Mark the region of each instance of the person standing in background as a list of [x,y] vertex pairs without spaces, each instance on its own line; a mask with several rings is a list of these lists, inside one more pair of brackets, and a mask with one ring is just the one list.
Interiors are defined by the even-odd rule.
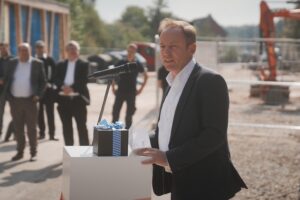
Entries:
[[162,89],[163,93],[163,95],[165,94],[166,90],[168,87],[168,83],[166,79],[167,76],[169,72],[166,70],[164,66],[161,66],[158,70],[157,79],[158,87]]
[[73,129],[72,122],[72,118],[74,117],[77,125],[79,140],[79,144],[83,146],[89,145],[88,132],[86,124],[87,120],[87,108],[86,106],[90,104],[90,100],[89,91],[87,87],[88,79],[88,70],[89,64],[79,58],[80,52],[80,47],[77,41],[70,41],[65,47],[67,55],[67,59],[58,63],[56,69],[57,73],[56,73],[54,82],[57,88],[58,95],[57,99],[58,105],[57,109],[61,119],[63,128],[63,134],[66,147],[74,145]]
[[[138,95],[142,92],[145,85],[147,81],[148,77],[147,73],[142,65],[136,60],[135,55],[137,50],[137,46],[132,43],[127,46],[127,58],[121,61],[116,65],[121,65],[125,64],[129,62],[136,62],[137,66],[131,73],[120,74],[119,78],[117,82],[118,87],[116,87],[114,81],[112,85],[112,90],[115,95],[115,100],[112,113],[113,117],[112,121],[115,122],[119,120],[120,113],[124,100],[127,104],[126,116],[125,119],[126,129],[130,128],[132,124],[132,119],[136,109],[135,105],[136,95]],[[136,87],[137,83],[137,77],[139,73],[143,73],[144,78],[142,83],[138,90]]]
[[47,121],[48,123],[49,139],[55,141],[59,140],[55,137],[55,127],[54,110],[54,106],[56,94],[54,90],[55,88],[54,82],[55,70],[55,63],[54,59],[46,54],[45,43],[40,40],[35,43],[35,48],[36,58],[40,59],[44,64],[44,68],[47,80],[47,87],[45,93],[39,102],[38,120],[39,132],[39,139],[44,139],[45,137],[45,127],[44,108],[46,109]]
[[36,128],[37,124],[37,117],[38,113],[37,108],[37,103],[42,96],[46,88],[46,79],[43,64],[41,61],[35,58],[31,57],[31,46],[27,43],[21,43],[18,47],[18,58],[12,59],[7,63],[7,71],[4,77],[4,92],[9,102],[13,119],[17,144],[17,154],[12,158],[12,162],[23,158],[24,149],[26,144],[24,127],[27,126],[27,135],[29,140],[31,160],[32,161],[36,160],[37,150],[37,132]]
[[[11,54],[10,56],[9,45],[8,43],[2,43],[1,41],[0,46],[0,96],[1,94],[0,103],[0,138],[2,134],[3,124],[3,117],[6,101],[7,100],[3,97],[6,95],[3,95],[4,83],[3,79],[7,69],[7,64],[9,60],[13,58],[13,57]],[[14,132],[13,123],[11,120],[8,126],[4,141],[8,141],[12,132]]]

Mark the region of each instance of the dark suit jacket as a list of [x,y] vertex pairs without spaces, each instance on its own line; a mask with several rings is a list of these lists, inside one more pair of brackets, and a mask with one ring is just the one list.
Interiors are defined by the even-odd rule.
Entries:
[[[43,63],[39,60],[35,58],[32,58],[31,69],[31,85],[34,97],[35,96],[37,96],[41,98],[46,88],[46,78],[44,70]],[[6,71],[4,75],[4,93],[5,95],[10,94],[10,89],[13,79],[14,73],[18,64],[19,60],[18,58],[15,58],[8,61]]]
[[[79,58],[76,62],[75,67],[74,83],[70,86],[73,88],[74,92],[78,92],[80,95],[81,100],[87,105],[91,104],[90,103],[90,99],[89,92],[87,87],[88,77],[88,71],[89,63],[84,61],[80,59]],[[65,60],[58,63],[56,69],[56,73],[55,77],[54,82],[58,89],[58,92],[61,91],[61,87],[64,85],[64,81],[66,74],[68,64],[68,60]],[[63,97],[58,97],[58,103],[60,103],[60,99]]]
[[[227,138],[228,115],[229,103],[228,90],[224,79],[219,75],[205,68],[201,67],[197,64],[194,68],[183,90],[176,109],[172,127],[169,145],[169,149],[166,153],[172,172],[172,174],[165,172],[164,168],[154,165],[153,170],[153,187],[154,191],[157,195],[161,195],[170,192],[172,199],[189,200],[195,199],[214,200],[228,199],[231,197],[243,187],[247,187],[235,169],[230,159],[230,155]],[[159,131],[157,127],[155,136],[151,140],[153,148],[158,148],[158,137]]]

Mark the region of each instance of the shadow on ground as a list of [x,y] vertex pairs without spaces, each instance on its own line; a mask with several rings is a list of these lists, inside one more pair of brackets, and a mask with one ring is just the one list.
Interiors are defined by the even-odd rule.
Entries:
[[[46,181],[48,179],[50,179],[59,177],[62,173],[62,168],[58,168],[63,164],[61,163],[57,163],[38,170],[23,170],[18,172],[14,172],[9,176],[5,177],[2,179],[2,183],[0,183],[0,187],[6,187],[14,185],[18,183],[23,182],[38,183]],[[20,163],[15,163],[10,165],[9,162],[0,163],[0,168],[1,170],[3,166],[6,169],[10,168],[28,161],[24,161]]]

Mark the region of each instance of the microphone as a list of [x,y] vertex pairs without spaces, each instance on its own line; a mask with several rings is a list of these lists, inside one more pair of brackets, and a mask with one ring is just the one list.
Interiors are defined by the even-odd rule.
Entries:
[[89,78],[93,78],[106,79],[113,78],[118,75],[126,73],[130,73],[136,69],[137,68],[137,64],[135,62],[132,62],[117,66],[111,69],[108,69],[95,72],[87,77]]

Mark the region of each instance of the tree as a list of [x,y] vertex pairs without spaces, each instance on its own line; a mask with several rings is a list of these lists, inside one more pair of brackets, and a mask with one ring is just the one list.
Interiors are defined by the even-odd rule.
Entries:
[[73,39],[79,41],[81,44],[83,40],[83,35],[82,35],[84,24],[84,19],[82,16],[84,15],[83,4],[81,1],[82,0],[57,0],[57,1],[68,4],[70,8],[71,26],[71,39]]
[[154,39],[155,33],[156,35],[161,21],[161,20],[167,17],[172,17],[172,13],[163,11],[163,10],[168,7],[166,0],[157,0],[154,2],[154,6],[149,8],[149,12],[150,28],[150,37]]
[[101,20],[96,10],[90,6],[88,6],[84,9],[86,14],[84,18],[83,30],[82,34],[84,37],[82,38],[82,42],[84,46],[93,47],[106,47],[108,46],[111,39],[109,32],[108,34],[108,29],[106,24]]
[[109,43],[111,39],[107,30],[106,24],[102,21],[97,12],[91,5],[86,4],[81,0],[57,0],[57,1],[68,4],[70,8],[70,16],[71,20],[70,35],[71,39],[78,41],[82,46],[96,47],[99,46],[106,47]]
[[133,28],[134,28],[142,34],[146,41],[150,39],[149,30],[149,22],[144,10],[144,9],[137,6],[128,6],[125,11],[122,15],[120,22],[124,24],[125,25],[130,26]]
[[144,41],[144,38],[139,31],[131,26],[127,26],[127,25],[120,22],[117,22],[113,24],[108,26],[108,30],[111,35],[112,40],[110,40],[110,44],[108,46],[112,48],[126,48],[126,47],[130,42],[135,41]]

